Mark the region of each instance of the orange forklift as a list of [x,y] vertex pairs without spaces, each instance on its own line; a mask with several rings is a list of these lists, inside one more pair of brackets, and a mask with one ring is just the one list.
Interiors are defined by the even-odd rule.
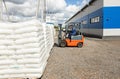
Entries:
[[[66,26],[65,25],[65,29],[63,31],[62,26],[59,26],[58,40],[58,45],[61,47],[76,47],[80,48],[83,47],[84,41],[84,37],[80,32],[81,23],[80,25],[76,25],[76,23],[71,23],[73,24],[70,24]],[[65,35],[62,35],[63,34]]]

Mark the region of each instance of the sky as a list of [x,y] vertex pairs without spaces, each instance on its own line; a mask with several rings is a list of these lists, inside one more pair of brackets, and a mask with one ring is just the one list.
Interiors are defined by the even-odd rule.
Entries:
[[[53,14],[47,14],[47,16],[52,16],[52,19],[56,20],[57,23],[63,23],[71,17],[77,12],[81,9],[81,7],[87,3],[88,2],[85,2],[89,0],[46,0],[46,4],[47,6],[46,8],[48,13],[52,12],[51,13]],[[6,5],[8,10],[6,11],[8,12],[10,17],[12,17],[12,19],[23,20],[29,19],[35,17],[36,12],[37,0],[5,0]],[[5,8],[3,10],[3,17],[6,17],[7,19],[6,13],[7,15]],[[40,10],[39,12],[39,18],[40,16]]]
[[78,4],[82,3],[83,0],[66,0],[66,3],[69,5],[80,5]]

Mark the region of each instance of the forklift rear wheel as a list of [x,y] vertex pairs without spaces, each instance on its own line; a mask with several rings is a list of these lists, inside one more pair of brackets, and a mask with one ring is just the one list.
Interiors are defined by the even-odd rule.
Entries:
[[78,45],[78,48],[81,48],[83,45],[83,43],[78,43],[77,47]]
[[66,42],[64,41],[62,41],[60,45],[62,47],[66,47]]

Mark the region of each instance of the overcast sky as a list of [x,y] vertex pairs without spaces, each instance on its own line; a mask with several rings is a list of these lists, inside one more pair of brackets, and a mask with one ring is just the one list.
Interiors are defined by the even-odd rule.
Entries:
[[[54,13],[53,18],[57,20],[57,22],[63,22],[68,19],[72,16],[78,11],[79,11],[82,6],[87,2],[85,1],[90,1],[88,0],[46,0],[47,8],[47,12],[52,12]],[[36,8],[37,2],[37,0],[5,0],[8,10],[10,16],[13,15],[11,16],[16,16],[17,18],[24,19],[28,18],[35,17]],[[4,9],[3,13],[6,14],[6,12]]]

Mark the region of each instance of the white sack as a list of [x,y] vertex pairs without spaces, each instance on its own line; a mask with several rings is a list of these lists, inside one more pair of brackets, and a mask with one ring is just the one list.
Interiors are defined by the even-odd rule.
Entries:
[[13,30],[5,29],[0,29],[0,34],[6,34],[4,35],[11,34],[13,33]]
[[38,43],[40,40],[39,36],[38,38],[32,37],[34,38],[30,37],[32,38],[27,38],[19,39],[15,41],[16,44],[20,44],[33,43]]
[[16,54],[35,54],[40,53],[41,49],[40,47],[38,48],[33,48],[25,49],[21,49],[16,51]]
[[8,59],[9,56],[3,55],[1,55],[0,58],[0,60],[7,59]]
[[9,58],[13,59],[17,59],[30,58],[38,58],[39,59],[40,58],[40,54],[26,54],[24,55],[15,55],[9,56]]
[[0,79],[5,79],[10,78],[10,75],[6,74],[8,75],[2,75],[4,74],[0,75]]
[[13,39],[13,40],[22,38],[22,36],[20,35],[16,35],[12,34],[14,35],[8,35],[7,34],[6,39]]
[[21,59],[17,60],[17,63],[21,64],[25,64],[30,63],[30,64],[37,63],[35,64],[39,63],[38,64],[40,63],[40,59],[36,58],[24,58],[26,59]]
[[24,44],[24,48],[37,48],[41,46],[42,43],[43,45],[43,42],[39,43],[32,43]]
[[0,50],[6,50],[7,48],[8,47],[4,45],[0,45]]
[[9,45],[14,44],[14,40],[6,39],[2,40],[1,38],[0,40],[0,45]]
[[0,50],[0,55],[11,55],[15,54],[16,51],[14,50]]
[[10,74],[8,75],[16,74],[20,74],[22,73],[27,74],[25,73],[30,74],[34,73],[32,74],[36,73],[40,73],[42,69],[41,67],[39,68],[27,68],[15,69],[8,69],[2,70],[1,69],[0,74]]
[[9,67],[9,65],[1,65],[0,68],[0,70],[4,69],[8,69]]
[[29,78],[27,77],[26,76],[24,73],[16,74],[18,73],[14,74],[10,74],[9,77],[6,78],[18,79],[17,78],[19,79],[20,78]]
[[31,26],[33,27],[26,27],[15,30],[16,35],[17,34],[26,33],[33,32],[37,32],[41,30],[39,27]]
[[15,60],[5,59],[4,60],[0,60],[0,65],[5,65],[14,64],[15,62]]
[[34,37],[37,37],[41,34],[37,32],[29,32],[31,33],[27,33],[21,34],[22,39],[23,38]]
[[24,48],[24,46],[22,45],[10,45],[12,46],[7,46],[7,49],[10,50],[16,50]]
[[1,35],[3,34],[0,34],[0,39],[5,39],[6,37],[6,35],[5,34]]

